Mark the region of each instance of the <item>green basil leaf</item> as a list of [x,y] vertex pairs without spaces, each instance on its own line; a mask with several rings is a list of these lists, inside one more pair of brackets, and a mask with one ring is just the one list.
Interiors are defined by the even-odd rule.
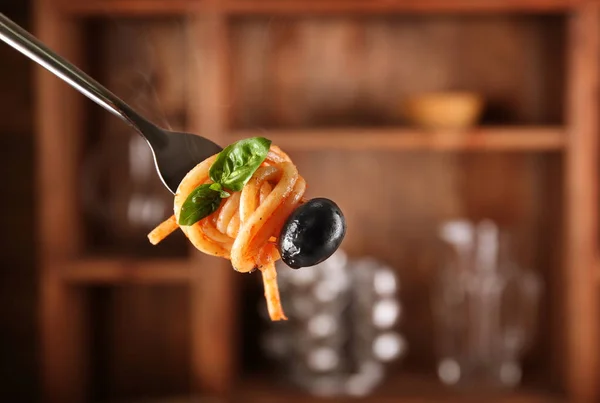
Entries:
[[178,225],[190,226],[214,212],[219,208],[221,201],[221,195],[219,191],[211,189],[211,184],[204,184],[199,186],[190,193],[181,207],[179,218]]
[[252,176],[265,159],[270,148],[271,141],[265,138],[259,137],[244,139],[230,145],[220,152],[209,171],[210,177],[214,182],[218,183],[224,188],[236,191],[240,191]]

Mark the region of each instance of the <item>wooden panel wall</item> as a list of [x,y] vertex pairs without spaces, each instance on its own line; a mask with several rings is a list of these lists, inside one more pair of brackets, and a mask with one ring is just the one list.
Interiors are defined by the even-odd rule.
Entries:
[[363,124],[391,124],[399,122],[399,104],[407,94],[423,91],[450,90],[478,91],[489,101],[485,121],[501,123],[554,123],[562,120],[562,70],[564,65],[561,22],[552,18],[502,17],[449,17],[415,17],[364,19],[341,18],[285,19],[281,18],[236,20],[232,32],[232,111],[234,127],[253,128],[290,127]]

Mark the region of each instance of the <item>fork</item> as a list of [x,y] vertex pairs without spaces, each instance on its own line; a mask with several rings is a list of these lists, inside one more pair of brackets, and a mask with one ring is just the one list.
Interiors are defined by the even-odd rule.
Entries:
[[220,146],[208,139],[195,134],[165,130],[159,127],[145,118],[107,89],[78,68],[47,47],[31,34],[0,12],[0,39],[12,47],[50,71],[87,97],[127,123],[137,131],[147,142],[152,151],[157,172],[162,182],[171,192],[175,193],[182,179],[198,163],[222,150]]

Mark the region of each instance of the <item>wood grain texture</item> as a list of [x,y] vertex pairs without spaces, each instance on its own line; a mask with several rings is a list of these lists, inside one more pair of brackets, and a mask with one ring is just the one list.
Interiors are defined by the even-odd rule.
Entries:
[[[84,323],[86,304],[85,294],[79,290],[72,290],[60,281],[59,272],[64,261],[72,258],[81,250],[80,235],[82,231],[80,211],[77,201],[77,178],[83,111],[75,91],[40,67],[35,69],[36,79],[36,128],[38,144],[38,198],[45,201],[38,205],[38,224],[40,269],[41,359],[43,397],[46,402],[86,402],[87,377],[86,330]],[[35,33],[49,46],[77,64],[82,63],[82,30],[74,21],[60,17],[44,0],[35,3]]]
[[477,92],[483,96],[487,104],[483,121],[492,123],[543,124],[563,122],[559,94],[555,90],[562,79],[560,58],[552,57],[544,49],[560,52],[561,44],[552,33],[562,31],[560,21],[550,17],[502,17],[434,16],[430,17],[342,18],[337,17],[324,19],[244,18],[236,19],[232,28],[232,98],[237,99],[231,112],[233,129],[271,129],[344,126],[354,125],[362,126],[401,124],[400,105],[411,94],[427,91],[461,90]]
[[578,9],[569,22],[569,106],[568,110],[569,140],[566,164],[566,257],[565,276],[567,347],[567,358],[565,370],[568,389],[575,401],[580,402],[596,401],[599,393],[596,378],[598,367],[598,309],[597,288],[594,284],[596,263],[598,258],[598,180],[597,176],[598,152],[598,69],[600,37],[598,5],[586,5]]

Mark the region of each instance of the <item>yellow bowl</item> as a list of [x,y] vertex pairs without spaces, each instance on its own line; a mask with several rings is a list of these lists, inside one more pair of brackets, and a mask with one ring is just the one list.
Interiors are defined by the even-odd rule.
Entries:
[[438,93],[428,93],[416,95],[408,98],[402,105],[402,112],[405,119],[412,125],[432,130],[448,129],[455,130],[459,130],[469,128],[477,123],[482,112],[484,103],[482,97],[474,93],[464,92],[440,92]]

